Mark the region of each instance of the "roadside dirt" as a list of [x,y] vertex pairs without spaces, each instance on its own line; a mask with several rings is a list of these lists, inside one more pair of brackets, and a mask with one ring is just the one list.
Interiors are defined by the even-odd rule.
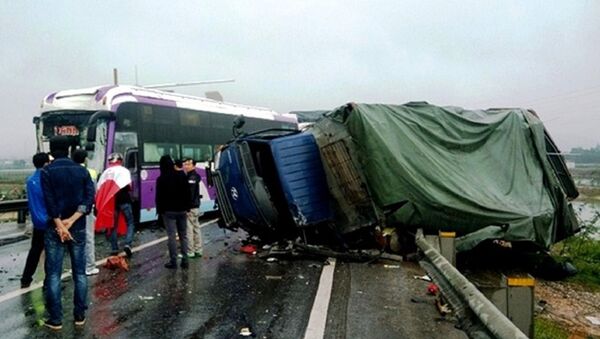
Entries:
[[600,319],[600,292],[592,292],[584,290],[580,285],[564,282],[555,282],[538,280],[535,287],[536,305],[536,315],[547,318],[560,324],[571,333],[571,338],[584,338],[592,336],[594,338],[600,338],[600,325],[594,325],[587,317],[594,317]]

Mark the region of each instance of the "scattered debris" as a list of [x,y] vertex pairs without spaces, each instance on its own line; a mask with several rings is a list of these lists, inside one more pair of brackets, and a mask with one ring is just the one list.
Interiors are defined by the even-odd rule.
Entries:
[[427,288],[427,293],[431,295],[437,295],[439,292],[439,287],[434,283],[430,283]]
[[396,269],[400,268],[400,265],[394,265],[384,264],[384,268],[393,269],[391,268]]
[[277,276],[271,275],[267,275],[265,276],[266,280],[282,280],[283,277],[281,275]]
[[432,300],[420,297],[411,297],[410,301],[414,303],[424,303],[429,304],[431,301]]
[[127,261],[124,257],[116,255],[112,256],[109,256],[106,260],[105,264],[104,265],[105,268],[114,269],[121,269],[125,271],[129,271],[129,265]]
[[265,260],[268,262],[277,262],[278,260],[277,258],[273,257],[269,257]]
[[252,330],[248,327],[244,327],[240,329],[240,335],[246,337],[251,336],[254,334],[250,331]]
[[245,245],[240,248],[240,251],[243,253],[254,255],[256,255],[257,251],[257,249],[256,245],[250,244],[246,245]]
[[430,282],[433,280],[427,275],[420,276],[414,275],[413,278],[419,280],[428,281],[426,282]]
[[154,297],[152,296],[142,296],[140,295],[137,297],[141,300],[154,300]]
[[444,316],[448,314],[452,313],[450,306],[440,298],[437,298],[436,301],[436,305],[439,312]]
[[600,317],[590,316],[585,316],[586,319],[591,323],[596,326],[600,325]]

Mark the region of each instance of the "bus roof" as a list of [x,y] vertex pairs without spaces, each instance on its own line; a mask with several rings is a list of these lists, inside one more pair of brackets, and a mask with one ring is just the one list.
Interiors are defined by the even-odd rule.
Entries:
[[41,105],[41,113],[58,110],[88,110],[93,111],[106,110],[115,112],[120,104],[132,102],[146,103],[161,106],[174,107],[211,112],[276,120],[297,123],[296,115],[276,112],[272,109],[215,101],[211,99],[141,87],[125,85],[107,85],[81,89],[67,90],[51,93],[44,98]]

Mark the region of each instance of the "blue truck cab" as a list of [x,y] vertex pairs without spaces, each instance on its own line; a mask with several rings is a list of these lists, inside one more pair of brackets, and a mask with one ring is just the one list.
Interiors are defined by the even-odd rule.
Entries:
[[226,145],[220,152],[213,176],[218,196],[218,204],[227,227],[234,228],[240,227],[264,238],[276,237],[297,232],[301,228],[314,226],[331,221],[332,213],[328,188],[325,174],[316,142],[312,134],[298,131],[267,130],[253,134],[239,137]]

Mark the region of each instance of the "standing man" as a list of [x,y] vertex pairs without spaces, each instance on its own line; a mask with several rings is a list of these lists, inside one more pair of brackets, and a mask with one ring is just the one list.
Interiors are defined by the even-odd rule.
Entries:
[[131,184],[131,176],[129,170],[122,166],[123,160],[123,156],[119,153],[111,153],[108,158],[109,166],[101,175],[98,182],[98,192],[96,198],[96,207],[98,210],[98,215],[96,223],[96,230],[107,229],[109,235],[112,248],[112,255],[118,255],[119,251],[117,234],[125,234],[124,229],[126,226],[126,236],[124,250],[128,257],[132,256],[131,244],[132,244],[134,232],[134,220],[130,196]]
[[60,330],[62,326],[61,278],[63,263],[64,252],[68,251],[71,261],[74,286],[74,322],[77,327],[85,324],[85,312],[87,308],[87,277],[85,273],[85,252],[86,228],[84,215],[89,213],[94,200],[94,185],[87,170],[68,158],[69,141],[67,137],[57,136],[50,139],[50,148],[54,161],[43,169],[41,174],[42,188],[48,214],[51,222],[45,234],[45,248],[46,254],[45,267],[46,277],[44,282],[46,305],[49,318],[44,325],[54,330]]
[[176,237],[179,236],[182,257],[180,266],[186,270],[189,266],[187,255],[189,253],[187,235],[187,226],[186,213],[189,209],[190,197],[190,193],[186,177],[183,171],[176,170],[172,158],[168,155],[164,155],[159,159],[160,173],[156,181],[155,198],[157,214],[162,218],[167,231],[168,239],[169,262],[165,263],[166,268],[173,269],[177,268],[176,260],[177,258],[177,248]]
[[33,224],[33,233],[32,237],[31,248],[28,254],[25,267],[21,279],[21,288],[26,288],[30,286],[34,274],[38,265],[41,254],[44,249],[44,235],[48,225],[49,220],[42,190],[41,181],[41,171],[43,167],[49,164],[50,160],[47,153],[38,153],[33,156],[33,163],[36,169],[34,174],[27,178],[26,184],[27,190],[28,206]]
[[[99,273],[99,269],[96,267],[95,260],[95,233],[94,229],[95,219],[93,213],[89,213],[86,217],[86,276],[94,275]],[[86,165],[87,151],[83,149],[78,149],[73,152],[72,157],[73,161],[78,164],[86,168],[94,184],[97,180],[98,175],[95,170],[87,167]]]
[[189,246],[188,258],[201,258],[203,251],[202,247],[203,245],[199,220],[200,212],[199,213],[200,199],[201,199],[199,186],[201,179],[200,175],[196,172],[196,161],[187,157],[183,162],[183,168],[186,174],[190,191],[191,200],[190,203],[190,209],[187,213],[187,235]]

